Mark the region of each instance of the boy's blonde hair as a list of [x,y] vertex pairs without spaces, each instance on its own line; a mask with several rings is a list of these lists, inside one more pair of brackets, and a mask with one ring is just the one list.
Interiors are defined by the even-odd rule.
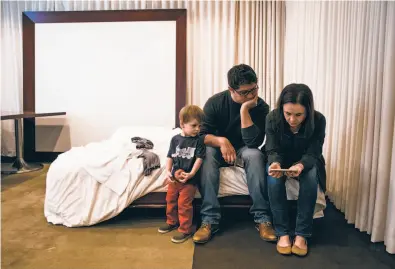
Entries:
[[179,115],[179,119],[181,123],[187,123],[195,119],[201,124],[204,118],[204,113],[202,109],[198,106],[194,105],[187,105],[180,110]]

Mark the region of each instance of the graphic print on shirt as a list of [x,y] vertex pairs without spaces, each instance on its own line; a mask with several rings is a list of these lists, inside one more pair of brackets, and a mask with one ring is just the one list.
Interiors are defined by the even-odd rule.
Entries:
[[178,157],[190,159],[194,157],[194,155],[196,148],[191,147],[183,148],[179,149],[181,148],[178,146],[176,148],[176,152],[171,155],[173,158]]

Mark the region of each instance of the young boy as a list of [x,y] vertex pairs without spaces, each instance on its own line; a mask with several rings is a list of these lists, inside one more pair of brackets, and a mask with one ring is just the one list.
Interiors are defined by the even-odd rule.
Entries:
[[203,139],[199,137],[200,127],[204,114],[200,107],[193,105],[183,107],[179,113],[180,125],[182,130],[181,134],[177,135],[172,138],[167,157],[166,172],[166,179],[168,183],[168,189],[166,197],[167,205],[166,212],[167,218],[166,225],[158,229],[158,233],[167,233],[178,228],[178,234],[172,237],[171,241],[175,243],[182,243],[193,235],[192,227],[193,209],[192,202],[194,198],[196,190],[196,175],[202,163],[205,156],[205,147]]

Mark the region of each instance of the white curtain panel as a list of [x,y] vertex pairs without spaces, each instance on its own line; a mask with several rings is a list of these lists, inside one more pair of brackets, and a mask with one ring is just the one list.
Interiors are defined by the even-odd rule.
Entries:
[[[160,9],[187,8],[187,102],[202,106],[210,96],[227,88],[227,71],[235,64],[243,63],[251,65],[257,72],[260,88],[260,95],[273,107],[276,97],[283,87],[283,49],[285,25],[285,2],[273,1],[162,1],[110,1],[106,0],[98,1],[77,1],[50,1],[2,2],[2,16],[1,20],[3,29],[1,36],[3,55],[7,55],[2,61],[2,66],[7,66],[7,75],[3,74],[1,106],[9,110],[18,111],[22,110],[22,28],[21,11],[28,11],[122,10],[129,9]],[[15,154],[13,123],[6,121],[2,127],[2,155],[11,156]]]
[[295,82],[308,84],[313,91],[317,109],[327,117],[327,134],[324,149],[328,171],[327,193],[338,209],[345,213],[348,223],[354,223],[357,228],[370,234],[372,242],[384,241],[389,253],[395,253],[395,141],[394,137],[395,115],[395,2],[295,2],[291,1],[286,3],[286,23],[284,85]]
[[[54,11],[54,1],[1,1],[1,77],[1,112],[7,112],[18,113],[22,111],[23,107],[22,102],[23,85],[22,78],[22,11]],[[10,120],[1,121],[1,154],[4,156],[15,156],[14,122]]]

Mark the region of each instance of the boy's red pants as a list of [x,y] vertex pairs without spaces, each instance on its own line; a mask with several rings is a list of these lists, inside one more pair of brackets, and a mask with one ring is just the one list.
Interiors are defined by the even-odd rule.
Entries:
[[195,196],[196,188],[193,184],[185,184],[177,182],[169,183],[166,197],[167,205],[166,211],[167,219],[167,224],[172,225],[179,223],[180,225],[178,229],[180,233],[188,234],[193,232],[192,229],[193,209],[192,202]]

